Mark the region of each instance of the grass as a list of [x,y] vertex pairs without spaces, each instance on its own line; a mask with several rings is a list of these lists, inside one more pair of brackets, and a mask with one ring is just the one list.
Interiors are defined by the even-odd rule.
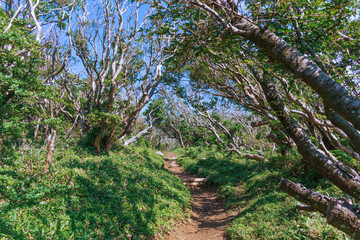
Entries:
[[145,239],[160,238],[172,228],[175,222],[183,220],[186,216],[183,210],[189,206],[190,194],[179,179],[163,168],[163,159],[155,154],[149,149],[125,149],[105,155],[95,156],[83,150],[63,146],[62,149],[57,148],[50,174],[43,174],[44,156],[40,157],[34,152],[27,152],[11,166],[0,167],[0,239]]
[[[146,146],[134,148],[119,149],[109,154],[95,155],[85,149],[60,143],[57,146],[50,174],[44,174],[45,152],[37,154],[38,150],[30,149],[20,154],[13,164],[0,166],[0,239],[158,239],[171,230],[176,222],[186,219],[187,215],[184,209],[189,207],[190,195],[180,180],[164,168],[163,159]],[[295,208],[296,201],[277,189],[280,178],[285,177],[323,193],[341,196],[340,192],[319,176],[315,171],[305,167],[300,163],[298,154],[294,152],[289,156],[268,156],[266,161],[262,162],[239,158],[235,155],[224,154],[216,148],[208,149],[188,148],[184,150],[177,150],[179,161],[187,171],[208,179],[206,183],[218,186],[219,198],[224,199],[229,210],[236,210],[239,214],[227,229],[227,236],[231,239],[348,239],[345,235],[329,225],[319,214],[300,212]]]
[[219,198],[223,198],[229,209],[236,210],[239,214],[231,224],[227,227],[227,234],[230,239],[347,239],[347,236],[326,223],[326,220],[316,213],[299,212],[295,207],[297,202],[292,198],[278,190],[278,185],[282,176],[297,182],[301,182],[308,187],[315,189],[320,192],[329,192],[336,195],[342,194],[337,189],[333,187],[325,180],[320,177],[316,172],[305,167],[297,159],[298,155],[295,153],[285,158],[281,156],[275,156],[264,162],[259,162],[252,160],[238,158],[236,155],[227,155],[222,153],[216,149],[202,149],[190,148],[182,152],[182,156],[179,159],[180,164],[189,172],[196,174],[200,177],[207,177],[207,184],[215,184],[218,188]]

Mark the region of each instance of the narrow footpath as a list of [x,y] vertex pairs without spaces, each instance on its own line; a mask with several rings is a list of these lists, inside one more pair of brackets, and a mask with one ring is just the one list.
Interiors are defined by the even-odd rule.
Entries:
[[[168,240],[216,240],[225,239],[224,232],[225,234],[226,226],[236,215],[236,213],[228,213],[225,208],[225,203],[217,199],[217,193],[215,187],[189,186],[192,198],[191,205],[192,209],[190,213],[191,217],[186,223],[183,223],[175,227],[174,231],[172,232],[163,239]],[[182,168],[176,163],[176,154],[172,153],[168,153],[165,157],[168,159],[165,163],[165,168],[166,168],[177,176],[185,183],[192,184],[188,179],[199,179],[192,175],[184,172]],[[199,183],[193,182],[194,186]]]

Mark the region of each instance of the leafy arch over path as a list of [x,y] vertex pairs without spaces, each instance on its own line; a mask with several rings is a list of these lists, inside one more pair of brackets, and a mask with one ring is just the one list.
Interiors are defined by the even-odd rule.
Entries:
[[[297,110],[289,111],[283,103],[282,97],[276,89],[276,85],[272,81],[286,77],[299,80],[307,86],[311,87],[320,98],[319,108],[325,109],[328,113],[330,108],[339,121],[331,117],[321,122],[304,103],[291,96],[288,89],[283,90],[289,98],[304,110],[306,120],[318,125],[337,126],[343,133],[346,131],[352,144],[351,148],[357,149],[357,137],[353,138],[352,130],[357,135],[360,128],[360,101],[348,87],[337,82],[339,78],[334,76],[320,61],[314,61],[313,57],[319,55],[315,52],[300,53],[306,48],[291,45],[265,23],[259,20],[272,21],[272,19],[260,19],[253,12],[246,15],[240,8],[245,1],[213,1],[189,0],[179,4],[176,0],[171,3],[187,14],[192,13],[193,24],[189,19],[184,20],[186,26],[184,32],[188,31],[188,36],[181,31],[180,35],[193,39],[193,59],[188,55],[184,57],[184,63],[178,63],[192,67],[196,66],[206,75],[198,77],[195,71],[192,77],[204,82],[198,86],[212,86],[218,91],[214,95],[219,94],[224,97],[235,99],[240,94],[234,89],[243,89],[244,93],[247,83],[237,83],[220,87],[215,86],[228,80],[217,79],[223,77],[230,79],[241,72],[229,68],[227,63],[223,64],[216,60],[216,53],[213,49],[199,50],[195,48],[200,45],[205,48],[212,44],[216,39],[221,39],[224,35],[231,36],[240,36],[243,40],[238,40],[238,44],[252,43],[257,48],[250,48],[258,53],[253,56],[267,55],[256,63],[254,68],[249,62],[240,64],[239,68],[251,73],[261,87],[272,110],[280,121],[287,134],[296,143],[298,151],[302,154],[304,163],[318,170],[324,178],[328,179],[345,193],[355,198],[355,200],[360,200],[360,181],[359,174],[352,168],[344,164],[332,155],[324,144],[322,138],[318,138],[320,145],[313,141],[292,116],[293,113],[302,113]],[[346,203],[340,198],[332,198],[322,207],[326,209],[328,222],[357,239],[360,239],[358,208],[354,205]],[[299,200],[305,202],[301,196],[302,187],[297,186],[290,191],[290,184],[282,184],[282,190],[286,191]],[[245,102],[237,101],[243,106],[253,101],[255,105],[257,100],[247,96]],[[310,195],[306,202],[310,208],[317,205],[317,201],[312,201]],[[277,83],[285,88],[291,86],[283,79]],[[209,61],[215,65],[222,65],[219,70],[224,74],[219,74],[217,68],[210,65],[205,62]],[[220,33],[217,38],[212,36],[215,30],[210,27],[216,28]],[[233,94],[226,92],[223,87],[235,90]],[[279,70],[273,70],[268,67],[278,68],[279,64],[282,69],[282,76]],[[204,65],[199,63],[192,64],[191,61],[205,61]],[[357,7],[358,3],[349,1],[349,5]],[[273,14],[276,15],[276,4],[280,2],[275,1]],[[311,208],[316,211],[325,212],[317,208]],[[353,155],[357,158],[358,154],[355,150]],[[194,9],[200,10],[204,15],[202,15]],[[265,3],[261,1],[256,2],[260,5]],[[340,144],[336,144],[336,148],[341,148]],[[260,63],[266,59],[268,63]],[[211,79],[206,82],[205,77]],[[231,62],[230,57],[226,61]],[[353,128],[350,132],[348,127]],[[212,32],[207,35],[207,31]],[[294,7],[290,4],[289,8]],[[317,130],[313,131],[315,135]],[[213,84],[209,83],[213,80]]]
[[[321,69],[317,64],[307,57],[300,53],[281,38],[269,30],[262,28],[239,13],[236,8],[229,11],[234,15],[231,19],[231,21],[227,21],[225,17],[220,14],[223,12],[229,12],[228,8],[215,3],[213,8],[199,0],[189,0],[190,5],[197,7],[208,14],[213,16],[225,29],[229,33],[241,36],[253,43],[260,48],[265,50],[269,57],[290,70],[294,76],[302,80],[308,85],[312,87],[323,99],[326,106],[333,109],[343,117],[354,125],[360,131],[360,101],[354,97],[343,87],[338,83],[328,74]],[[219,8],[221,13],[216,12]]]

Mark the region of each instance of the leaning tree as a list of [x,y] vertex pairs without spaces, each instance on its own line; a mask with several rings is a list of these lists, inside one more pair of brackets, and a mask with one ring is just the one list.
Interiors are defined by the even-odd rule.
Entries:
[[[355,159],[359,159],[358,147],[360,122],[360,101],[358,97],[357,80],[358,67],[357,34],[358,18],[356,11],[359,4],[355,1],[346,1],[341,5],[326,1],[317,1],[312,5],[301,1],[288,3],[280,1],[270,3],[259,1],[212,1],[191,0],[179,3],[175,1],[168,5],[187,16],[183,21],[183,29],[178,33],[183,37],[197,39],[192,50],[199,44],[207,50],[194,54],[195,58],[184,56],[188,63],[198,59],[195,63],[208,80],[201,83],[213,86],[217,94],[226,94],[233,99],[238,98],[243,104],[258,110],[260,105],[280,121],[283,129],[295,144],[305,164],[315,169],[324,177],[356,201],[360,199],[360,176],[352,167],[345,164],[335,157],[329,150],[338,149],[345,151]],[[307,205],[299,205],[300,209],[320,212],[326,216],[328,223],[347,233],[356,239],[360,239],[360,226],[357,206],[347,199],[325,196],[283,178],[280,188]],[[206,47],[225,38],[233,38],[230,53],[217,49],[213,52]],[[244,46],[249,46],[249,51],[244,51]],[[200,76],[194,73],[194,80]]]

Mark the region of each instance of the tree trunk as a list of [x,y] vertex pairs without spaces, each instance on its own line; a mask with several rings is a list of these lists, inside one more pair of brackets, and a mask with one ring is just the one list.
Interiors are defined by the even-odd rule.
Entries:
[[231,152],[235,152],[242,158],[253,159],[258,161],[262,161],[266,159],[262,156],[256,154],[252,154],[244,153],[240,152],[234,145],[235,144],[231,144],[232,146],[232,148],[231,149],[227,149]]
[[34,141],[38,140],[37,139],[38,132],[40,124],[41,118],[38,118],[36,122],[36,124],[33,137]]
[[337,127],[341,129],[347,136],[351,142],[353,146],[353,148],[356,152],[360,153],[360,136],[359,132],[355,129],[353,125],[349,123],[349,122],[333,111],[327,108],[325,108],[325,114],[328,119]]
[[46,125],[45,128],[44,138],[47,139],[48,139],[49,133],[49,125]]
[[183,140],[181,133],[179,131],[178,135],[178,139],[180,144],[182,148],[185,148],[186,147]]
[[149,131],[152,127],[152,125],[148,125],[145,129],[141,131],[136,135],[132,137],[126,141],[125,141],[123,145],[126,146],[127,146],[135,142],[142,136],[148,133]]
[[[236,24],[236,28],[241,31],[241,36],[257,45],[259,47],[265,50],[269,57],[273,59],[289,69],[298,78],[302,80],[320,95],[324,102],[325,106],[332,108],[339,114],[354,125],[356,129],[360,130],[360,101],[354,97],[343,87],[334,80],[311,60],[307,57],[303,55],[271,31],[267,30],[263,31],[257,26],[244,18],[243,18]],[[237,34],[236,30],[234,33]]]
[[360,101],[353,96],[343,87],[339,84],[329,75],[322,70],[317,64],[294,48],[281,38],[269,30],[263,30],[257,25],[241,15],[237,9],[228,9],[237,13],[238,17],[233,17],[231,22],[228,22],[213,10],[210,6],[203,3],[199,0],[190,0],[191,4],[214,16],[227,31],[232,34],[241,36],[253,43],[258,47],[264,50],[270,59],[276,61],[291,71],[295,77],[299,78],[317,92],[324,102],[325,106],[332,109],[344,118],[353,124],[356,129],[360,130]]
[[229,149],[229,151],[235,151],[240,157],[241,158],[251,159],[259,161],[261,161],[265,160],[265,158],[261,156],[256,154],[252,154],[242,153],[240,151],[232,149]]
[[131,119],[127,119],[127,120],[122,122],[122,125],[125,126],[124,128],[119,135],[120,139],[121,138],[125,136],[126,137],[131,131],[134,126],[135,126],[138,115],[136,115],[132,118]]
[[290,114],[284,103],[282,102],[280,94],[278,92],[273,79],[265,80],[262,77],[258,79],[264,92],[267,100],[272,108],[276,113],[279,120],[288,134],[294,141],[300,154],[303,156],[303,162],[316,170],[325,178],[337,186],[343,191],[356,199],[360,199],[360,177],[356,171],[340,162],[333,162],[320,150],[313,144],[307,135]]
[[47,155],[47,159],[45,165],[45,172],[49,173],[50,164],[51,166],[53,154],[55,141],[56,135],[56,130],[52,129],[51,128],[51,132],[48,139],[47,151],[48,151]]
[[101,128],[94,141],[94,147],[96,154],[100,154],[101,150],[101,144],[105,134],[105,128]]
[[173,129],[177,137],[177,139],[179,142],[181,147],[184,148],[185,148],[185,146],[182,136],[181,132],[171,123],[170,124],[171,128]]
[[108,128],[108,133],[109,135],[104,137],[105,150],[106,152],[110,152],[115,136],[115,134],[116,126],[112,126],[109,130]]
[[296,184],[286,179],[282,179],[280,183],[280,189],[300,201],[311,206],[301,206],[300,208],[301,210],[312,211],[310,210],[321,212],[326,218],[328,223],[334,226],[340,230],[346,233],[350,236],[355,239],[360,239],[360,217],[358,213],[359,209],[350,204],[344,199],[337,199],[328,197],[313,191],[307,188],[300,184]]
[[112,138],[110,137],[106,137],[104,138],[105,146],[105,152],[108,152],[106,153],[110,152],[112,145]]

